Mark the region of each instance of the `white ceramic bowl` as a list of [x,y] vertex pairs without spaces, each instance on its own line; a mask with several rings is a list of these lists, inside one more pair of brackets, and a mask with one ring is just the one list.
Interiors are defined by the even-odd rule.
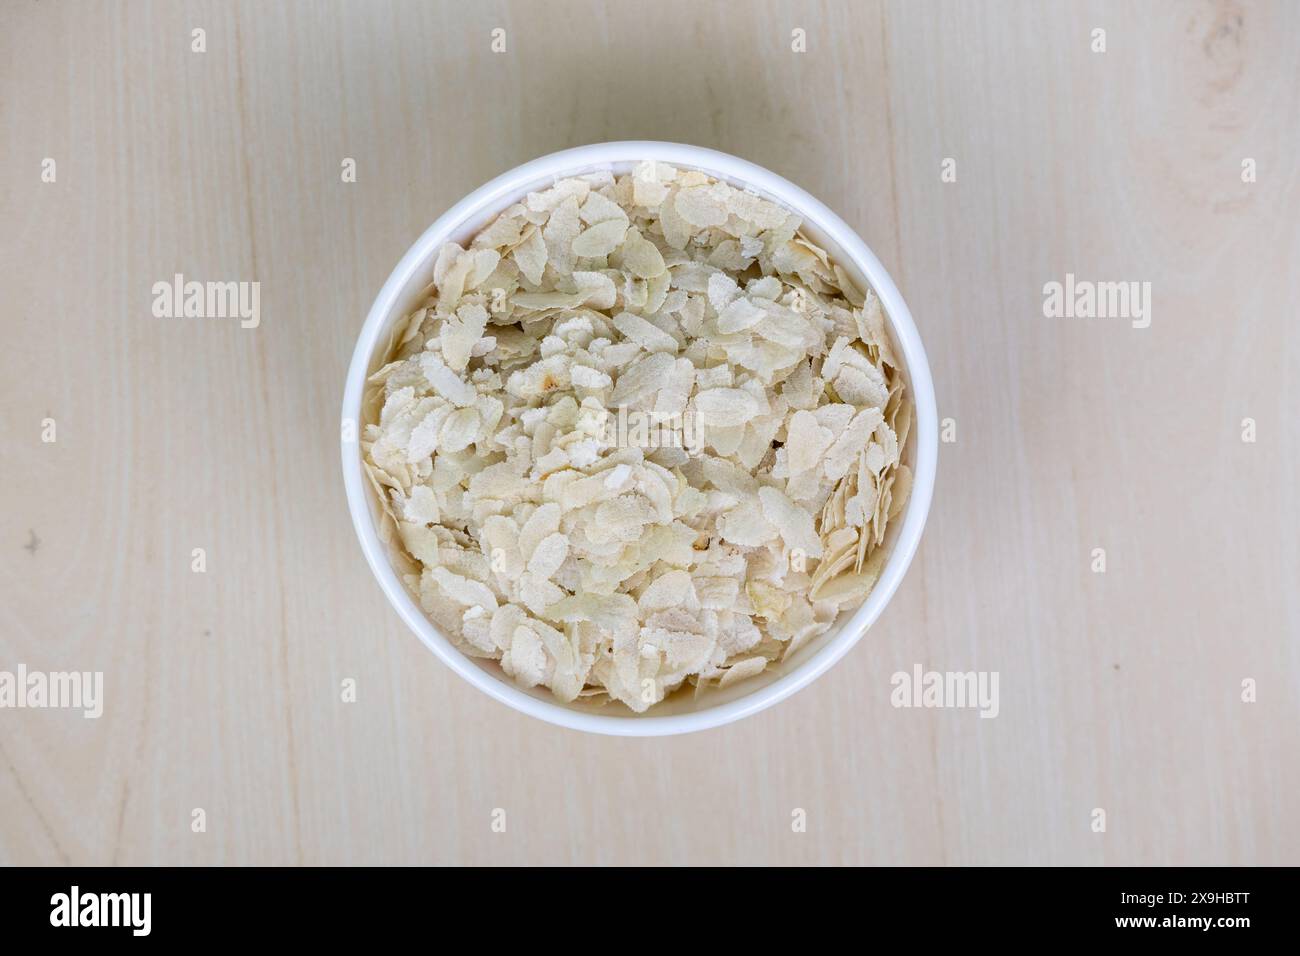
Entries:
[[[766,169],[722,152],[686,145],[644,140],[583,146],[544,156],[504,173],[461,200],[428,228],[396,266],[373,303],[361,332],[347,376],[343,405],[342,465],[351,516],[366,559],[391,604],[424,644],[470,684],[517,710],[555,724],[588,732],[632,736],[668,735],[716,727],[760,711],[809,684],[849,651],[879,616],[897,588],[916,551],[929,510],[937,460],[937,420],[933,384],[922,344],[904,299],[877,258],[844,221],[803,190]],[[802,215],[806,235],[825,248],[859,285],[870,284],[882,302],[915,408],[913,427],[904,459],[914,470],[914,483],[902,522],[893,521],[886,544],[891,550],[876,586],[860,608],[845,611],[829,631],[808,643],[789,659],[726,689],[674,695],[640,716],[619,705],[560,704],[545,688],[524,689],[515,684],[495,663],[463,655],[427,617],[398,578],[376,530],[377,503],[363,475],[356,433],[366,379],[383,358],[375,353],[390,327],[410,312],[430,280],[437,249],[450,239],[465,244],[504,208],[559,178],[606,168],[622,173],[646,158],[702,171],[733,185],[748,187]]]

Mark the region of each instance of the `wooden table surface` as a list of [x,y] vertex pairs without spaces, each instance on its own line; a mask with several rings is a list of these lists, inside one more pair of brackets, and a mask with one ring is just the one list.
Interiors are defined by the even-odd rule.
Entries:
[[[94,4],[8,0],[0,8],[0,270],[3,280],[0,670],[103,671],[103,717],[61,709],[0,709],[0,863],[495,863],[1300,864],[1300,424],[1300,7],[1293,3],[793,2]],[[628,138],[677,140],[731,151],[794,180],[842,214],[877,252],[908,299],[930,355],[942,418],[951,419],[926,535],[907,579],[869,636],[813,687],[745,722],[684,738],[618,741],[557,729],[511,711],[462,682],[407,632],[366,568],[347,516],[338,460],[338,418],[345,368],[366,310],[392,266],[427,224],[470,189],[527,159],[571,145]],[[174,277],[260,282],[260,322],[154,317],[152,285]],[[891,675],[914,668],[1000,674],[1000,713],[891,707]],[[1044,285],[1066,278],[1151,283],[1151,320],[1045,317]]]

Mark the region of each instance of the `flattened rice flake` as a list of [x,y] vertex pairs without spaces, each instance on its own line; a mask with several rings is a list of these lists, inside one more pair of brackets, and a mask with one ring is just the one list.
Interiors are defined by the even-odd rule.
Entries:
[[706,176],[647,160],[621,176],[602,171],[558,181],[506,209],[465,248],[450,242],[439,251],[423,301],[396,327],[364,401],[363,468],[384,512],[381,531],[400,551],[404,578],[430,617],[472,656],[493,658],[522,686],[546,686],[562,701],[617,701],[640,713],[682,688],[730,687],[777,664],[833,625],[839,611],[866,599],[885,561],[887,528],[903,513],[913,477],[904,459],[913,414],[879,300],[799,231],[799,217],[776,203]]

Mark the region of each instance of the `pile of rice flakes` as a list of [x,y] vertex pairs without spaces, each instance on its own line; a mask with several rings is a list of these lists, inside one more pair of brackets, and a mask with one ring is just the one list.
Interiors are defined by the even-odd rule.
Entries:
[[[421,306],[395,328],[383,366],[370,377],[364,409],[363,466],[383,507],[381,538],[400,541],[399,572],[430,618],[469,655],[494,659],[522,686],[546,685],[561,701],[613,699],[640,713],[681,687],[728,686],[791,654],[870,593],[883,563],[887,522],[902,512],[912,475],[901,459],[912,415],[875,293],[857,289],[827,254],[801,234],[799,216],[779,205],[698,172],[645,161],[623,176],[604,171],[562,180],[506,209],[465,248],[449,243],[441,249]],[[657,421],[695,421],[701,442],[647,447],[617,440],[609,426],[619,409]]]

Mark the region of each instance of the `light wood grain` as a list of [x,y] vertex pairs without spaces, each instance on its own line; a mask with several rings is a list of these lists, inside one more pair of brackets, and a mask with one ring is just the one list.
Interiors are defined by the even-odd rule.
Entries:
[[[393,3],[102,4],[17,0],[0,7],[0,269],[3,286],[0,668],[103,670],[107,705],[99,721],[61,710],[0,710],[0,863],[1300,863],[1300,506],[1300,334],[1300,9],[1289,3]],[[367,306],[398,257],[436,215],[490,176],[556,148],[621,138],[663,138],[724,149],[783,173],[838,210],[876,250],[908,298],[929,352],[943,416],[953,418],[926,537],[907,580],[869,637],[810,690],[744,723],[691,737],[644,741],[589,738],[515,714],[461,682],[407,633],[366,570],[347,518],[338,464],[337,423],[345,367]],[[153,318],[151,285],[174,275],[261,282],[262,324]],[[1065,276],[1152,282],[1153,324],[1043,318],[1042,285]],[[913,667],[1000,672],[1001,714],[891,708],[890,675]],[[357,160],[357,183],[339,181],[344,156]],[[490,52],[492,28],[507,30],[507,53]],[[957,159],[957,183],[940,182],[943,158]],[[1089,50],[1092,28],[1107,29],[1106,53]],[[1239,440],[1244,417],[1258,421],[1257,443]],[[207,549],[207,573],[190,572],[194,547]],[[206,29],[207,53],[190,52],[193,27]],[[1257,160],[1258,182],[1242,183],[1242,158]],[[1242,679],[1257,680],[1258,702],[1241,702]],[[343,679],[357,680],[357,703],[340,702]],[[207,811],[207,833],[190,832],[194,807]],[[807,810],[807,833],[791,832],[792,809]],[[1108,811],[1107,833],[1089,829],[1095,807]],[[1095,547],[1107,549],[1107,573],[1089,569]],[[41,183],[43,158],[57,160],[57,182]],[[807,30],[807,53],[790,50],[794,27]],[[40,441],[44,418],[57,420],[57,443]],[[494,808],[507,810],[507,833],[491,831]]]

